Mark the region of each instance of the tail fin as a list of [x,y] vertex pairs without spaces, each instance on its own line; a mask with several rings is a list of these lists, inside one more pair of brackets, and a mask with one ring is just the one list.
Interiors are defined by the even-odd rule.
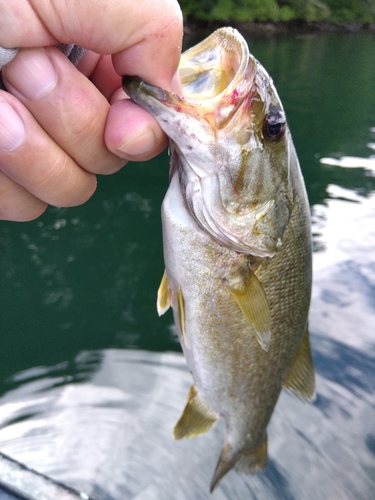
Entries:
[[259,446],[250,450],[243,452],[240,457],[235,466],[235,469],[239,472],[247,474],[254,474],[264,469],[267,465],[268,458],[267,447],[267,435]]
[[228,444],[226,443],[223,448],[211,482],[210,492],[212,492],[226,473],[234,467],[238,471],[247,474],[253,474],[265,468],[267,464],[267,435],[262,443],[255,448],[238,453],[233,453]]

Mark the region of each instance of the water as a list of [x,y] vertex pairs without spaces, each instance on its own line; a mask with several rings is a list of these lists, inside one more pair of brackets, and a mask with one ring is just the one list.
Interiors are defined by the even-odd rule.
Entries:
[[72,209],[50,209],[40,219],[26,224],[0,222],[0,321],[1,341],[0,388],[0,451],[100,500],[206,499],[330,499],[367,500],[375,498],[375,165],[374,153],[375,133],[375,35],[365,33],[352,35],[327,34],[249,39],[251,50],[272,75],[283,101],[304,174],[312,210],[314,241],[314,284],[310,320],[311,341],[317,376],[317,400],[312,404],[304,404],[283,392],[269,427],[269,466],[264,473],[249,478],[230,472],[210,498],[207,488],[222,444],[223,428],[220,424],[203,437],[175,443],[170,435],[182,409],[191,382],[168,314],[159,319],[155,310],[155,295],[163,270],[159,207],[166,189],[168,173],[166,154],[148,163],[129,165],[116,175],[100,178],[97,193],[86,205]]

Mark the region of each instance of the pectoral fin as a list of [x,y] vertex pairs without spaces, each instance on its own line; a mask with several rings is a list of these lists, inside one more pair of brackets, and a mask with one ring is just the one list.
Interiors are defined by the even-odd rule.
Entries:
[[215,423],[219,416],[215,412],[208,408],[200,401],[194,385],[193,385],[189,391],[187,403],[181,416],[174,429],[174,433],[173,434],[175,439],[180,439],[188,437],[193,437],[197,435],[205,433]]
[[269,346],[271,339],[271,331],[270,326],[271,320],[268,302],[265,292],[261,283],[253,271],[248,267],[242,271],[235,283],[229,285],[230,292],[240,308],[249,324],[253,327],[257,340],[264,350],[268,351]]
[[314,399],[315,391],[315,377],[312,357],[309,339],[309,331],[306,329],[305,335],[295,358],[287,375],[283,385],[287,389],[301,399],[310,401]]
[[171,295],[169,287],[168,282],[166,271],[165,270],[158,290],[157,297],[157,311],[160,317],[168,310],[171,305]]

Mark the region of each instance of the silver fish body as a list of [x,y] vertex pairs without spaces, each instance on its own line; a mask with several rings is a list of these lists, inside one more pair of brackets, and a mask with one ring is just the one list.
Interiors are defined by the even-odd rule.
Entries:
[[170,138],[171,171],[169,188],[162,205],[164,257],[166,270],[158,293],[158,310],[161,315],[171,306],[183,351],[194,380],[185,409],[174,430],[177,439],[206,432],[220,416],[226,422],[226,439],[211,484],[211,491],[232,467],[249,474],[266,467],[267,457],[266,429],[283,386],[309,401],[314,395],[314,376],[307,327],[311,288],[311,246],[309,208],[303,180],[281,102],[271,79],[264,69],[249,53],[246,43],[236,30],[225,28],[215,32],[207,39],[183,54],[179,68],[185,96],[178,96],[131,77],[124,77],[124,87],[132,99],[153,114]]

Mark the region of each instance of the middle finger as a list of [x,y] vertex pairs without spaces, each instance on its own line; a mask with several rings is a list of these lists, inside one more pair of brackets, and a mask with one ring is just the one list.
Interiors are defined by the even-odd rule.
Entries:
[[106,174],[115,172],[125,164],[124,160],[115,155],[108,150],[104,142],[104,132],[106,121],[110,106],[107,100],[86,77],[82,75],[62,53],[54,47],[45,49],[41,48],[21,50],[13,61],[4,68],[2,76],[7,89],[25,105],[49,136],[83,168],[89,172]]

